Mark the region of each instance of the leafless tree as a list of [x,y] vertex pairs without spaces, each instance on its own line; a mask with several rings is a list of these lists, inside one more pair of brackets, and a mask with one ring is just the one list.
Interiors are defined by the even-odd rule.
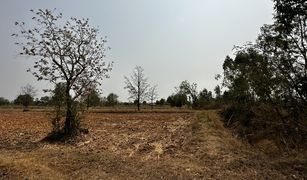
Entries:
[[32,85],[28,84],[22,87],[21,88],[21,94],[24,95],[29,95],[33,97],[36,96],[37,92],[37,91]]
[[136,66],[133,71],[129,78],[125,76],[125,85],[126,83],[125,89],[128,89],[128,92],[130,96],[129,99],[135,100],[137,103],[138,112],[140,109],[140,103],[148,99],[149,95],[149,90],[150,86],[148,82],[146,81],[148,80],[145,76],[143,72],[145,70],[140,66]]
[[74,101],[84,93],[89,91],[88,87],[94,87],[101,84],[101,80],[108,77],[108,73],[111,69],[113,63],[106,63],[105,58],[105,51],[109,48],[105,47],[106,42],[105,38],[98,38],[98,29],[89,26],[89,19],[83,19],[71,18],[66,22],[62,20],[62,14],[56,14],[52,11],[47,9],[45,10],[40,9],[36,11],[31,10],[34,14],[32,20],[36,22],[36,27],[28,28],[24,22],[17,22],[14,24],[21,29],[19,33],[11,35],[21,39],[16,44],[21,47],[20,54],[22,55],[35,57],[34,71],[30,69],[28,70],[39,80],[47,80],[56,84],[60,82],[66,83],[66,87],[65,92],[66,96],[66,117],[64,129],[65,134],[73,135],[78,129],[74,116],[73,107]]
[[158,97],[157,85],[154,86],[149,89],[149,97],[151,104],[151,108],[153,109],[154,102]]

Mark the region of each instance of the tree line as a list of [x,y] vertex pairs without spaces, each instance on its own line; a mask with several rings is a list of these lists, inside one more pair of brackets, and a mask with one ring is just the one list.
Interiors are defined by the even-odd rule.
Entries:
[[[16,105],[20,105],[24,106],[24,110],[27,111],[30,105],[31,106],[52,106],[56,104],[57,104],[59,93],[58,95],[59,90],[57,85],[55,88],[50,94],[52,95],[47,96],[43,96],[39,98],[35,98],[36,95],[30,92],[26,92],[22,91],[20,93],[13,101],[9,101],[9,100],[3,97],[0,97],[0,106]],[[120,103],[118,99],[118,95],[114,93],[110,93],[105,97],[101,97],[100,93],[96,90],[91,90],[86,96],[82,96],[78,101],[83,103],[87,108],[91,107],[102,106],[114,106]],[[34,87],[28,84],[24,87],[32,87],[34,90]]]
[[[167,105],[173,107],[183,107],[196,109],[203,108],[216,108],[220,106],[219,100],[221,95],[219,93],[219,86],[216,86],[215,90],[216,96],[214,97],[212,92],[207,90],[205,87],[201,92],[197,92],[196,87],[196,83],[191,84],[185,80],[177,87],[175,87],[175,92],[166,98],[167,99],[162,98],[158,99],[157,85],[150,87],[146,89],[142,87],[139,91],[144,93],[138,95],[138,91],[134,92],[129,97],[130,102],[120,102],[117,94],[113,93],[109,93],[107,96],[103,97],[98,89],[94,89],[86,93],[79,98],[77,101],[87,107],[85,108],[106,106],[127,105],[136,105],[139,111],[142,105],[149,105],[152,109],[156,106],[162,106]],[[28,84],[22,87],[20,93],[12,102],[0,96],[0,106],[17,105],[21,105],[24,107],[24,111],[28,111],[30,106],[55,106],[60,103],[65,101],[65,96],[64,92],[66,87],[65,83],[60,83],[55,85],[54,89],[51,91],[49,96],[43,96],[39,98],[35,98],[37,91],[32,85]],[[130,93],[130,88],[134,89],[131,85],[129,88],[127,86],[123,88],[128,89],[128,93]],[[142,67],[138,66],[134,69],[139,69]],[[141,82],[146,84],[147,82]]]

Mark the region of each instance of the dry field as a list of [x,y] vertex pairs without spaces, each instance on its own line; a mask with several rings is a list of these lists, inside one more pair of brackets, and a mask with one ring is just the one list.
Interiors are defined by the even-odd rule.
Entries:
[[0,113],[0,179],[126,179],[307,179],[307,161],[304,155],[288,157],[277,153],[267,154],[234,137],[231,132],[223,127],[218,115],[215,111],[193,112],[165,112],[127,113],[120,112],[105,113],[94,112],[86,114],[85,123],[91,132],[80,139],[83,139],[73,144],[55,143],[48,143],[41,140],[51,131],[51,126],[46,112],[38,111],[23,112],[16,110],[2,109]]

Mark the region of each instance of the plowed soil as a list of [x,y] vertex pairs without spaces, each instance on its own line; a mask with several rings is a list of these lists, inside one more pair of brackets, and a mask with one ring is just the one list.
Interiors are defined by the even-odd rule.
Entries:
[[126,179],[307,179],[307,161],[305,156],[299,155],[290,157],[282,154],[274,153],[267,154],[235,137],[223,125],[215,111],[172,113],[149,113],[88,113],[85,118],[84,124],[89,128],[90,132],[75,143],[48,143],[42,140],[52,129],[47,112],[23,112],[19,110],[0,110],[0,179]]

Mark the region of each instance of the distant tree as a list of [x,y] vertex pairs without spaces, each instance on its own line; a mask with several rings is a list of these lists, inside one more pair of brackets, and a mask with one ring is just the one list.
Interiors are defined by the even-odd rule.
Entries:
[[128,89],[128,92],[130,96],[129,99],[136,101],[138,111],[140,110],[140,106],[141,102],[147,100],[149,95],[149,90],[150,86],[148,82],[147,83],[147,79],[144,74],[144,69],[140,66],[136,66],[133,71],[129,78],[125,76],[125,85],[126,83],[125,89]]
[[39,106],[47,106],[51,105],[51,97],[47,96],[44,96],[40,98],[35,98],[35,99],[33,103],[34,105]]
[[66,83],[62,83],[64,82],[60,83],[57,83],[54,88],[54,89],[51,93],[52,95],[51,100],[51,104],[55,106],[58,110],[59,111],[61,111],[61,109],[66,107],[66,92],[65,94],[66,88]]
[[99,93],[94,89],[92,90],[91,90],[86,94],[85,95],[84,99],[85,99],[87,106],[87,108],[94,106],[99,106],[101,103],[101,99]]
[[198,98],[197,105],[200,107],[205,107],[209,105],[213,102],[213,96],[211,91],[209,91],[205,88],[199,93]]
[[34,67],[35,71],[29,70],[38,80],[47,80],[53,83],[65,82],[66,86],[65,92],[66,116],[64,128],[65,135],[75,135],[79,130],[78,124],[76,119],[77,113],[74,106],[76,99],[88,91],[88,88],[96,85],[100,85],[102,79],[108,77],[108,73],[111,69],[111,64],[107,64],[105,60],[106,40],[98,38],[98,29],[90,27],[87,19],[82,19],[72,18],[63,24],[62,14],[53,15],[53,11],[47,9],[45,10],[40,9],[37,11],[30,10],[34,13],[33,19],[37,27],[31,28],[27,28],[24,22],[20,23],[16,21],[15,25],[20,27],[20,33],[11,35],[22,39],[21,42],[15,43],[21,47],[21,55],[37,57]]
[[167,103],[174,107],[174,106],[179,107],[181,107],[187,104],[188,100],[187,102],[187,95],[178,93],[176,94],[174,94],[168,97],[167,99]]
[[217,107],[221,107],[223,103],[227,102],[225,101],[227,100],[223,98],[222,90],[220,85],[216,85],[218,86],[215,86],[214,90],[215,96],[215,102]]
[[157,85],[152,87],[149,89],[149,98],[151,107],[153,110],[154,102],[157,98],[158,98]]
[[7,105],[11,104],[10,103],[9,100],[6,99],[2,97],[0,97],[0,106]]
[[28,84],[25,86],[21,87],[21,91],[19,96],[18,94],[18,96],[14,101],[15,104],[19,104],[23,105],[23,111],[28,111],[29,109],[29,105],[31,105],[33,103],[34,97],[36,94],[37,90],[35,90],[35,89],[32,85]]
[[107,98],[105,97],[101,97],[100,99],[101,105],[106,105],[107,103]]
[[196,108],[197,106],[198,99],[197,84],[195,83],[190,83],[186,80],[184,82],[183,80],[179,86],[178,88],[177,86],[177,90],[179,94],[183,94],[187,96],[189,103],[193,106],[191,107]]
[[23,105],[23,111],[29,111],[29,104],[30,106],[33,102],[33,97],[31,95],[27,94],[20,94],[20,96],[19,94],[15,100],[14,99],[14,104]]
[[62,82],[58,83],[57,83],[54,88],[51,92],[51,97],[50,104],[55,107],[55,115],[51,120],[51,122],[53,126],[53,133],[55,133],[59,132],[61,128],[61,123],[60,125],[61,120],[65,113],[66,101],[66,96],[65,92],[66,88],[66,83]]
[[221,95],[222,91],[221,93],[221,88],[218,84],[214,89],[215,95],[217,100],[218,99],[220,98],[222,94]]
[[199,94],[199,100],[203,101],[203,102],[208,104],[212,101],[213,97],[212,92],[207,90],[205,87]]
[[44,97],[41,97],[39,101],[40,101],[40,104],[46,106],[46,105],[50,105],[51,101],[51,97],[47,96],[42,96]]
[[36,96],[37,91],[32,85],[28,84],[22,87],[21,88],[21,94],[27,94],[33,97]]
[[38,106],[42,105],[41,104],[39,100],[39,98],[35,98],[33,101],[33,105]]
[[166,102],[172,106],[175,104],[174,101],[174,95],[170,95],[169,97],[168,95]]
[[199,94],[199,98],[201,98],[207,101],[209,101],[213,99],[213,96],[211,91],[208,91],[205,87]]
[[106,105],[109,106],[113,106],[117,104],[118,104],[118,95],[114,94],[115,93],[111,93],[107,96],[106,101]]
[[162,105],[160,106],[165,105],[166,101],[165,99],[161,98],[161,99],[156,101],[157,106],[158,105]]

